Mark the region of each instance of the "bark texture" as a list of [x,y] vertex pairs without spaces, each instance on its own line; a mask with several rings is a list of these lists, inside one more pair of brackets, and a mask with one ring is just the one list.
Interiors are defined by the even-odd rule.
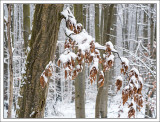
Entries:
[[[107,111],[108,107],[107,109],[108,99],[108,91],[109,75],[109,71],[106,71],[104,74],[105,79],[104,84],[103,86],[98,89],[98,93],[96,99],[96,105],[95,114],[95,118],[107,118]],[[109,41],[110,34],[110,30],[112,23],[113,25],[112,21],[113,15],[113,10],[114,4],[110,4],[112,5],[102,5],[104,13],[103,11],[102,16],[103,20],[104,19],[101,24],[104,26],[103,31],[102,29],[103,34],[103,38],[101,38],[102,40],[102,45],[103,45],[108,41]]]
[[47,85],[43,88],[41,87],[40,82],[40,76],[41,74],[44,70],[49,61],[54,60],[54,56],[56,47],[56,43],[58,38],[58,34],[60,23],[61,18],[60,13],[63,9],[63,5],[61,4],[37,4],[35,8],[35,12],[34,17],[32,34],[30,43],[29,45],[31,49],[28,55],[27,60],[26,69],[26,73],[24,74],[24,78],[22,82],[22,85],[20,93],[22,97],[19,97],[18,103],[20,108],[17,112],[17,116],[20,118],[43,118],[44,116],[45,105],[48,91],[49,80],[48,79]]
[[13,56],[11,42],[11,36],[10,32],[11,28],[10,29],[11,25],[11,4],[6,5],[8,6],[8,16],[7,31],[8,45],[9,59],[9,65],[10,79],[10,83],[9,87],[10,85],[9,90],[9,103],[8,110],[8,114],[7,118],[11,118],[12,116],[12,111],[13,97]]
[[[85,118],[85,65],[83,65],[83,71],[79,73],[75,81],[75,106],[76,114],[76,118]],[[74,15],[77,21],[77,22],[82,23],[83,23],[83,13],[82,9],[83,11],[82,6],[83,8],[82,4],[75,4],[74,7]]]
[[95,41],[99,43],[100,43],[99,40],[100,39],[99,34],[99,4],[95,4]]
[[28,39],[30,32],[30,5],[28,4],[23,4],[23,29],[24,29],[23,33],[24,37],[24,47],[27,48],[28,44]]

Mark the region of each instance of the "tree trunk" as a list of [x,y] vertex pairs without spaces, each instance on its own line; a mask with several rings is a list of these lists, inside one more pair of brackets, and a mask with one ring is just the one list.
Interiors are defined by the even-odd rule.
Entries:
[[95,38],[96,42],[100,43],[99,40],[100,42],[99,33],[99,4],[95,4]]
[[[85,65],[83,65],[83,71],[80,73],[78,75],[75,81],[75,106],[76,114],[76,118],[85,118]],[[77,22],[82,23],[83,23],[83,17],[82,4],[74,4],[74,15],[77,21]]]
[[[153,49],[154,35],[154,25],[153,16],[153,12],[151,12],[151,16],[150,19],[151,17],[150,22],[150,54],[152,58],[153,56],[152,57],[153,54]],[[151,4],[150,8],[151,6],[151,11],[154,7],[154,4]]]
[[83,4],[74,4],[74,15],[77,21],[77,23],[79,23],[83,24]]
[[[99,88],[96,100],[96,104],[95,117],[98,118],[99,118],[101,114],[101,118],[107,118],[107,112],[108,96],[108,91],[109,75],[109,71],[106,71],[104,74],[105,79],[103,87]],[[103,10],[104,15],[103,13],[104,17],[103,16],[104,20],[104,23],[100,23],[104,25],[103,33],[103,37],[104,37],[102,42],[104,43],[102,43],[103,45],[107,42],[105,41],[109,41],[110,33],[110,28],[113,23],[112,22],[113,14],[113,10],[114,4],[111,4],[108,8],[108,5],[103,5],[102,7],[104,11]]]
[[48,91],[49,80],[48,79],[47,85],[43,88],[41,87],[40,82],[40,78],[41,74],[44,70],[49,61],[54,60],[54,56],[56,47],[56,43],[58,38],[58,34],[60,23],[61,18],[60,13],[63,9],[63,5],[61,4],[37,4],[35,8],[35,11],[33,25],[31,40],[29,44],[29,45],[31,49],[29,53],[27,58],[26,71],[23,78],[20,94],[23,97],[19,97],[18,103],[20,108],[21,109],[17,110],[17,114],[19,118],[43,118],[44,116],[45,105]]
[[10,80],[9,95],[9,101],[8,114],[7,118],[11,118],[12,116],[12,111],[13,97],[13,56],[11,42],[11,38],[10,31],[11,27],[10,29],[11,23],[11,4],[9,4],[8,7],[8,17],[7,30],[8,44],[9,59],[9,66],[10,76]]
[[83,4],[83,26],[86,30],[86,13],[87,15],[86,10],[86,4]]
[[95,118],[100,118],[100,106],[101,100],[100,102],[101,98],[103,89],[103,87],[100,87],[98,91],[96,99],[95,112]]
[[75,104],[76,114],[76,118],[85,118],[85,68],[84,70],[85,66],[84,68],[85,65],[83,65],[83,71],[79,73],[75,81]]
[[27,49],[28,43],[28,39],[30,32],[30,5],[28,4],[23,4],[23,27],[24,31],[23,29],[24,41],[24,45],[25,49]]

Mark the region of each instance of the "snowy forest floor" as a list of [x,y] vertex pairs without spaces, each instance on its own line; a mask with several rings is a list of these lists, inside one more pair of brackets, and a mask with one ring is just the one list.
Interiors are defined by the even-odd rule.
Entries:
[[[57,101],[56,107],[56,111],[54,112],[55,109],[53,107],[49,109],[46,116],[46,113],[44,118],[76,118],[75,113],[75,102],[69,103],[63,102],[65,103],[63,103],[59,101],[58,103]],[[113,99],[108,102],[108,118],[117,118],[118,116],[118,112],[120,109],[121,108],[119,104],[121,99],[121,94],[119,94],[115,96],[114,95]],[[85,108],[86,118],[95,118],[95,101],[93,100],[86,100],[85,104]],[[121,118],[127,118],[128,113],[127,112],[128,106],[125,104],[123,108],[123,111],[125,112],[121,113],[120,119]],[[139,118],[144,118],[144,114],[142,113],[146,113],[143,111],[145,111],[144,106],[141,111],[142,112],[138,112],[138,109],[137,111],[135,115],[137,115],[134,117]],[[9,111],[5,109],[4,112],[4,118],[7,118],[7,111]],[[15,114],[16,114],[14,110],[12,110],[13,115],[11,116],[14,118],[15,118]]]
[[[45,118],[76,118],[75,113],[75,105],[74,101],[73,103],[66,103],[58,102],[57,105],[56,109],[57,108],[56,114],[57,115],[53,114],[53,109],[50,109],[50,112],[48,112],[48,115],[45,115]],[[108,118],[117,118],[118,116],[118,111],[120,110],[119,105],[119,103],[121,99],[121,94],[119,94],[113,97],[113,99],[109,102],[108,107]],[[91,100],[86,100],[85,107],[86,118],[95,118],[95,101]],[[128,107],[127,105],[124,105],[123,110],[125,112],[121,113],[120,119],[121,118],[127,118],[126,114],[127,115],[128,115],[127,111]],[[143,114],[145,110],[144,109],[140,112],[138,112],[138,109],[136,113],[136,118],[144,118],[144,114]]]

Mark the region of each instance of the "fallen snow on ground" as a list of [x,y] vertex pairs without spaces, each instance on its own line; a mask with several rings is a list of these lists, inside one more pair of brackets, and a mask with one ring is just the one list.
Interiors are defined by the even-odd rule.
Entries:
[[[73,103],[62,103],[60,102],[56,105],[58,106],[57,109],[57,117],[56,115],[52,115],[53,110],[50,110],[50,111],[47,116],[44,117],[47,118],[76,118],[75,113],[75,105],[74,101]],[[95,103],[93,101],[87,100],[85,104],[85,106],[86,110],[85,108],[86,113],[85,111],[86,114],[86,116],[85,114],[86,118],[94,118],[95,116]]]
[[[56,105],[56,114],[55,116],[54,110],[52,106],[51,106],[49,111],[48,109],[48,114],[44,116],[46,117],[43,118],[76,118],[75,113],[75,102],[69,103],[65,103],[65,102],[63,103],[59,101]],[[121,94],[118,94],[108,101],[108,118],[118,118],[118,111],[119,111],[121,107],[123,111],[122,113],[121,111],[120,118],[127,118],[128,112],[128,106],[127,104],[120,106],[121,98]],[[85,105],[85,114],[86,118],[95,118],[95,100],[86,100]],[[143,107],[140,113],[137,109],[136,115],[136,118],[144,118],[145,108]],[[4,118],[7,118],[7,111],[5,108],[4,113]],[[12,108],[12,114],[13,112],[12,118],[15,118],[15,112]]]
[[[117,94],[119,95],[113,97],[108,103],[108,118],[118,118],[118,112],[122,107],[123,112],[120,113],[120,118],[129,118],[127,117],[128,113],[128,106],[126,103],[123,107],[123,105],[120,106],[121,98],[121,94]],[[60,102],[56,105],[58,106],[57,109],[58,116],[57,116],[50,114],[44,117],[47,118],[76,118],[75,113],[75,105],[74,101],[73,103],[60,103]],[[86,118],[95,118],[95,101],[91,100],[87,100],[85,103],[85,114]],[[140,113],[137,109],[136,116],[136,118],[144,118],[144,113],[145,111],[143,107]],[[51,110],[52,112],[54,111],[52,110]]]

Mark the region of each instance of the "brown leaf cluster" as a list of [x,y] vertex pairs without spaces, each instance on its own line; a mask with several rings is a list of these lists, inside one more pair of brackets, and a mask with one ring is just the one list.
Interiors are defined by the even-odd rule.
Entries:
[[75,41],[74,41],[70,39],[66,40],[65,41],[64,47],[65,49],[68,48],[72,48],[74,51],[75,47]]
[[126,62],[122,62],[121,74],[124,74],[125,75],[128,69],[128,66],[124,63]]
[[93,81],[95,81],[96,79],[96,77],[98,72],[96,68],[97,67],[92,67],[91,71],[90,69],[90,74],[89,78],[92,85]]
[[81,65],[84,58],[84,54],[83,56],[82,52],[80,48],[77,53],[77,60],[79,65]]
[[122,81],[118,79],[117,78],[116,83],[117,91],[119,91],[122,86]]
[[138,106],[139,112],[142,106],[143,107],[142,103],[143,104],[142,94],[141,96],[141,94],[137,94],[134,96],[134,100]]
[[[48,65],[48,69],[47,67],[42,74],[46,75],[45,76],[46,77],[48,78],[52,76],[53,71],[53,67],[50,65],[49,67]],[[44,76],[43,75],[41,75],[40,78],[40,84],[42,87],[43,89],[45,87],[46,83],[44,79]]]
[[135,111],[133,107],[130,107],[130,110],[128,112],[128,117],[131,118],[133,116],[135,119]]
[[122,92],[123,106],[125,104],[129,97],[129,89],[123,89]]
[[143,86],[141,82],[139,80],[138,82],[140,86],[140,89],[139,87],[137,93],[140,94],[141,94],[142,88]]
[[91,53],[86,50],[85,53],[85,63],[89,63],[90,64],[93,60],[93,56],[90,54]]
[[101,73],[103,72],[102,70],[99,74],[99,78],[98,83],[100,84],[99,87],[99,88],[103,86],[104,84],[104,74]]

